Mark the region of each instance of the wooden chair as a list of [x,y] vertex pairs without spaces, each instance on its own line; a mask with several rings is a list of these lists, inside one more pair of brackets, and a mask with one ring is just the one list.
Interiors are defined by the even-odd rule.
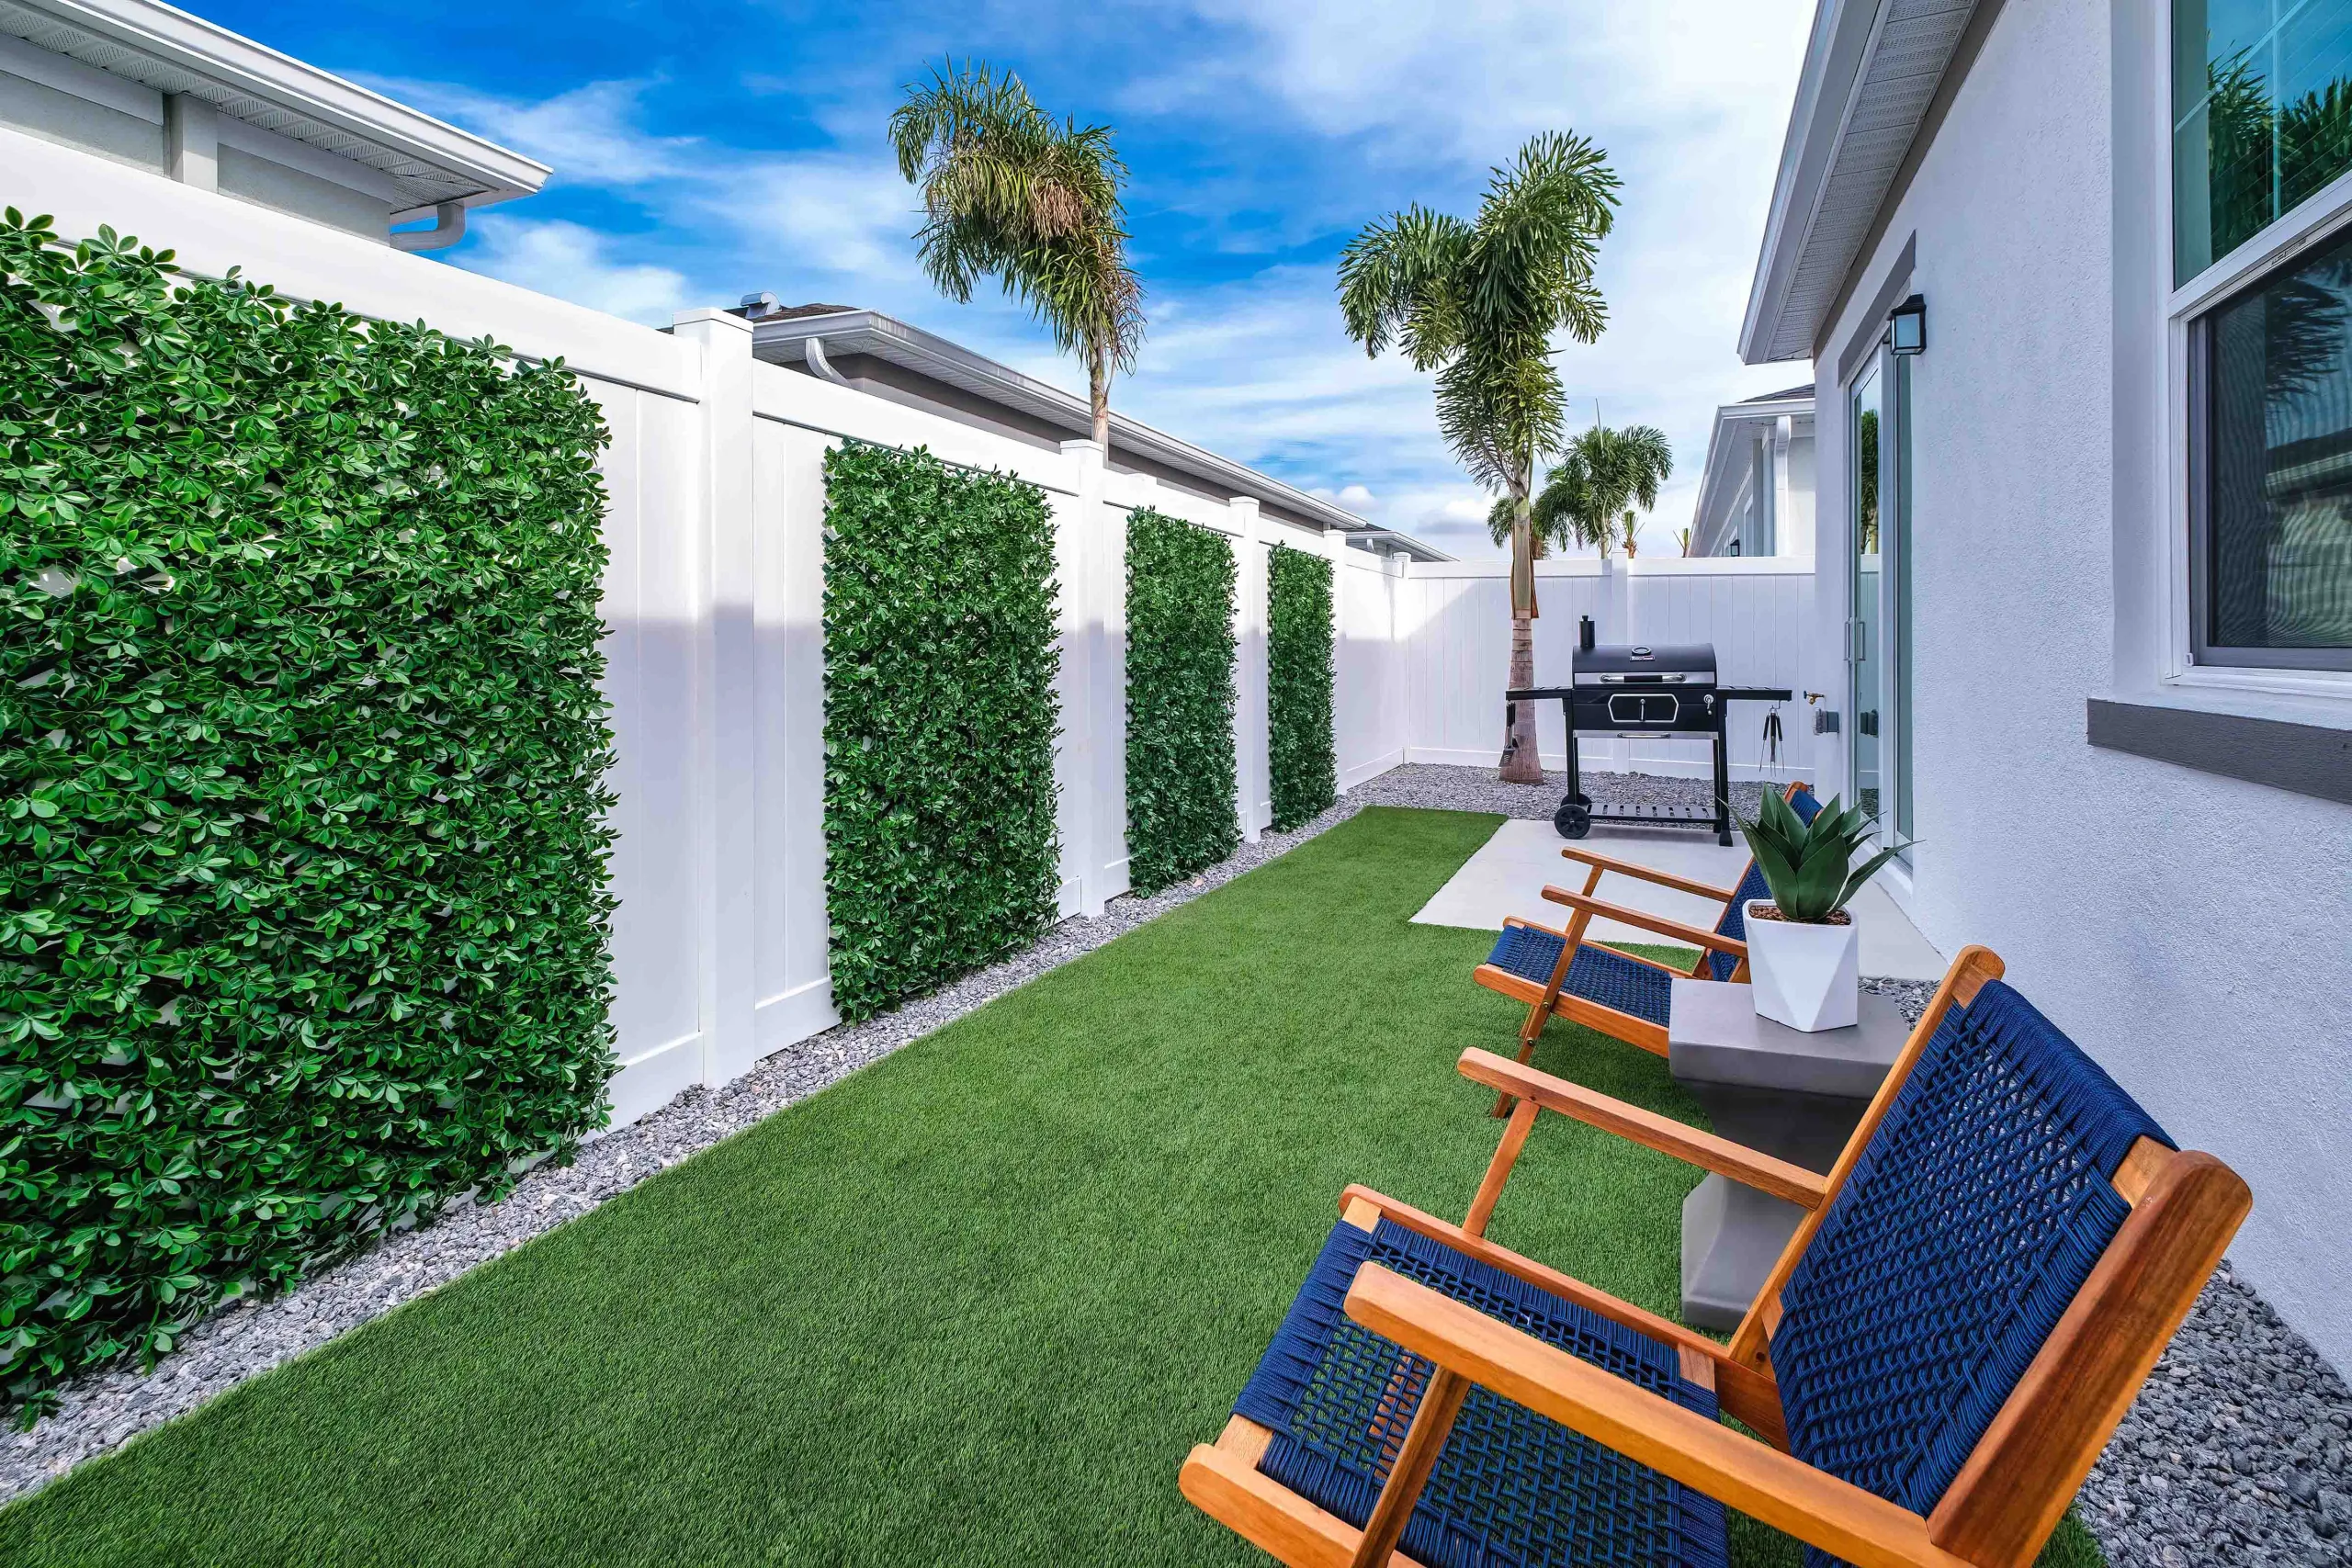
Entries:
[[[1180,1480],[1190,1501],[1294,1568],[1383,1568],[1633,1562],[1722,1568],[1729,1506],[1809,1543],[1813,1561],[1883,1568],[2026,1568],[2049,1536],[2251,1205],[2244,1181],[2211,1155],[2178,1151],[2127,1094],[1999,977],[1996,955],[1972,947],[1956,961],[1836,1167],[1824,1178],[1480,1050],[1464,1053],[1460,1070],[1518,1103],[1464,1224],[1456,1226],[1358,1186],[1341,1195],[1342,1217],[1216,1443],[1193,1448]],[[1541,1111],[1555,1111],[1799,1203],[1809,1211],[1728,1347],[1484,1239],[1496,1201]]]
[[[1547,886],[1542,896],[1576,910],[1566,931],[1515,918],[1508,919],[1490,957],[1473,973],[1476,983],[1529,1005],[1516,1060],[1526,1064],[1551,1017],[1560,1016],[1662,1056],[1668,1053],[1668,1019],[1672,978],[1706,977],[1726,981],[1747,979],[1744,919],[1747,904],[1770,896],[1753,857],[1734,888],[1713,886],[1570,845],[1560,853],[1590,868],[1580,892]],[[1720,903],[1723,911],[1710,930],[1603,902],[1595,897],[1605,873],[1630,876]],[[1583,938],[1595,916],[1645,930],[1702,950],[1691,967],[1680,969]],[[1787,786],[1783,796],[1807,823],[1822,807],[1801,780]],[[1495,1107],[1498,1117],[1510,1112],[1510,1098],[1504,1095]]]

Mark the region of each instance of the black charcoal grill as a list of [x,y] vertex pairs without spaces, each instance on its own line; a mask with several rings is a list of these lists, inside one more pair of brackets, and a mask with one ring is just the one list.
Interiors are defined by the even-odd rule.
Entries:
[[[1565,838],[1582,839],[1595,821],[1653,827],[1713,829],[1721,845],[1732,843],[1724,716],[1732,701],[1790,701],[1788,689],[1723,686],[1713,645],[1597,645],[1590,617],[1583,618],[1569,687],[1516,689],[1507,693],[1507,729],[1515,720],[1518,702],[1559,699],[1566,722],[1568,791],[1555,815],[1555,826]],[[1578,747],[1580,733],[1631,739],[1668,735],[1709,737],[1713,743],[1713,797],[1712,806],[1623,806],[1596,810],[1581,788]]]

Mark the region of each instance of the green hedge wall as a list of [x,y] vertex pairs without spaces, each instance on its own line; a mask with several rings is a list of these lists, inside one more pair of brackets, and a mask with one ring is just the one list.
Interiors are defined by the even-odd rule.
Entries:
[[1126,524],[1125,791],[1131,885],[1137,893],[1150,893],[1229,857],[1239,844],[1234,736],[1234,598],[1237,572],[1233,545],[1223,536],[1144,508],[1131,513]]
[[1057,658],[1051,512],[1041,490],[1009,477],[956,471],[930,455],[852,443],[828,453],[825,555],[826,763],[824,807],[834,1005],[846,1019],[863,1019],[1034,940],[1054,916],[1058,875],[1054,766]]
[[493,347],[288,301],[243,282],[175,281],[170,261],[105,231],[71,252],[11,209],[0,228],[0,1381],[21,1416],[38,1415],[61,1377],[127,1353],[159,1354],[210,1303],[271,1287],[472,1187],[502,1190],[515,1168],[598,1122],[610,1067],[605,706],[599,694],[600,415],[560,366],[514,369]]
[[1283,830],[1300,826],[1333,804],[1337,794],[1333,709],[1333,563],[1325,558],[1278,546],[1271,552],[1269,580],[1269,740],[1273,825]]

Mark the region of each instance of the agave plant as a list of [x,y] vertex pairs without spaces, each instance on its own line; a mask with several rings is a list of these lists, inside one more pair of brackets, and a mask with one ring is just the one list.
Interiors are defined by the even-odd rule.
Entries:
[[1822,924],[1845,907],[1885,862],[1909,844],[1894,844],[1876,852],[1856,868],[1854,863],[1872,834],[1874,822],[1863,807],[1841,808],[1840,797],[1833,796],[1808,825],[1777,790],[1765,790],[1757,819],[1738,823],[1781,916],[1789,921]]

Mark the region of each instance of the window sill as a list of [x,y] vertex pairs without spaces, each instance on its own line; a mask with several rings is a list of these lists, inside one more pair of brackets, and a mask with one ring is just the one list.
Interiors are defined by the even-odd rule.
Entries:
[[2352,804],[2352,703],[2340,698],[2175,685],[2162,689],[2091,696],[2086,703],[2088,744],[2335,802]]

